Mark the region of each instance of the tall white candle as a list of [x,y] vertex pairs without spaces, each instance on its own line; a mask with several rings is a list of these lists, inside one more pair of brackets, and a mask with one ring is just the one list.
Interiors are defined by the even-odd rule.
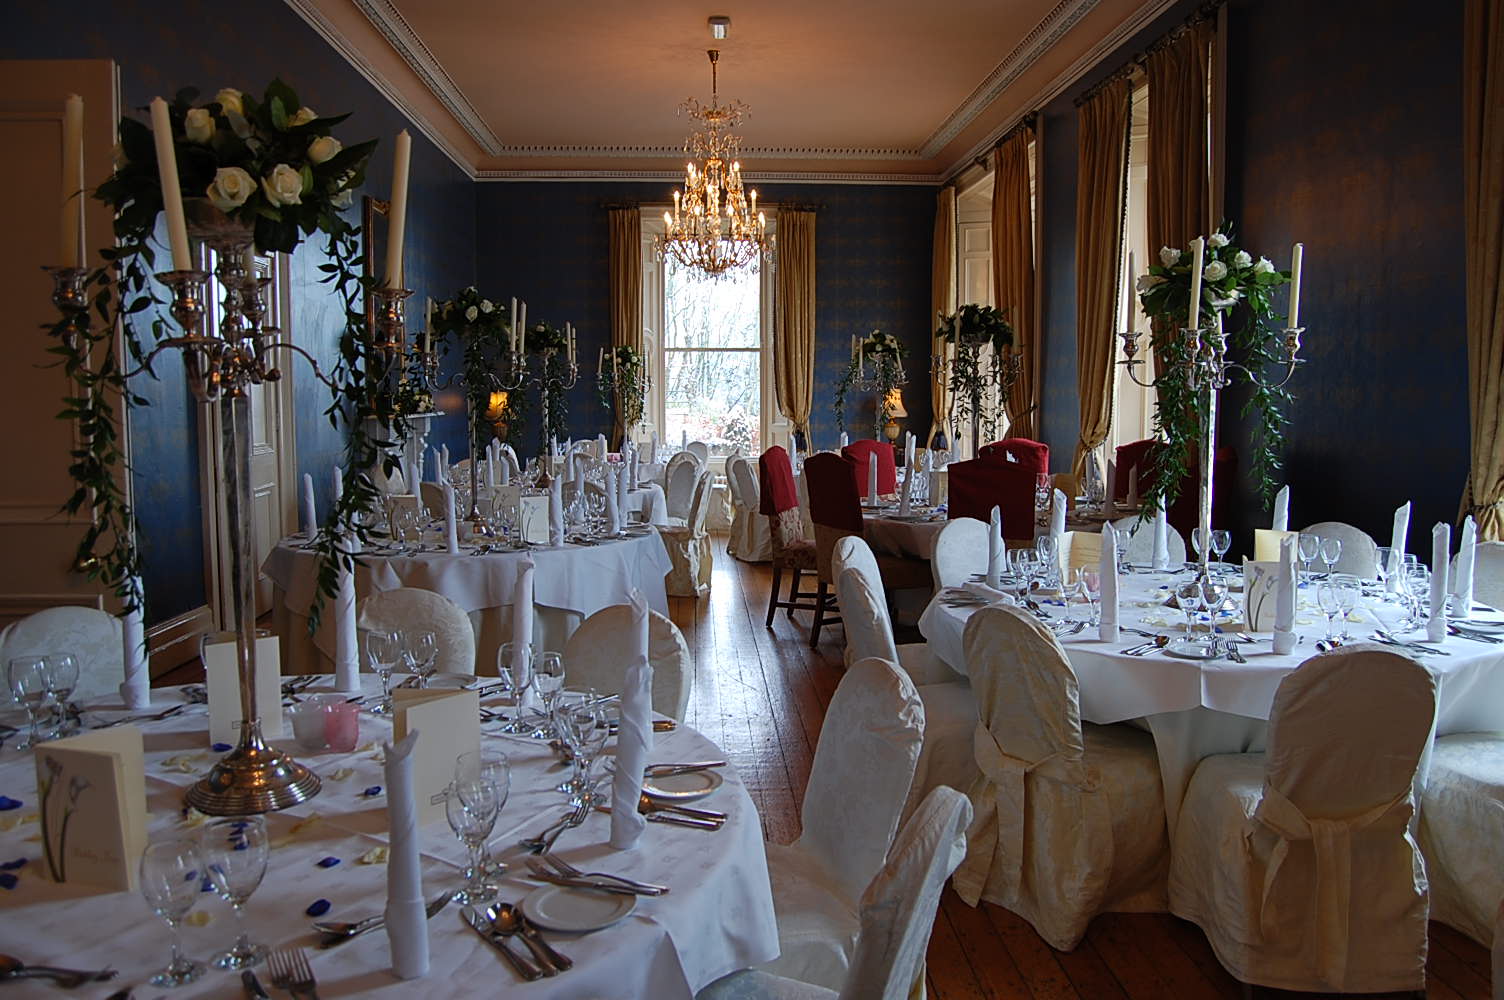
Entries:
[[1127,256],[1126,285],[1124,292],[1124,323],[1123,330],[1134,330],[1134,303],[1135,269],[1136,264],[1134,251],[1130,249]]
[[167,216],[169,238],[174,270],[192,270],[193,262],[190,253],[170,120],[167,102],[158,96],[151,103],[150,110],[165,212]]
[[1293,248],[1292,255],[1290,301],[1288,323],[1289,328],[1299,328],[1299,302],[1301,287],[1303,259],[1303,243],[1296,243]]
[[521,317],[518,327],[518,345],[517,349],[519,353],[525,352],[526,323],[527,313],[527,304],[524,302],[520,303]]
[[82,140],[83,124],[83,99],[78,95],[71,93],[65,101],[63,123],[63,151],[62,155],[63,199],[61,221],[60,264],[65,267],[78,267],[82,265],[85,244],[83,235],[84,181]]
[[403,264],[403,251],[411,146],[411,137],[405,129],[398,133],[395,144],[391,203],[388,214],[388,237],[385,279],[386,288],[402,288],[404,279]]
[[1191,329],[1198,329],[1200,325],[1199,318],[1205,247],[1205,239],[1198,236],[1192,243],[1193,257],[1191,273],[1191,288],[1187,327]]
[[518,308],[517,297],[512,297],[509,315],[510,320],[509,341],[509,347],[514,354],[517,350],[517,338],[518,324],[517,320]]
[[598,378],[603,374],[604,366],[604,347],[601,347],[598,353],[598,359],[597,372]]

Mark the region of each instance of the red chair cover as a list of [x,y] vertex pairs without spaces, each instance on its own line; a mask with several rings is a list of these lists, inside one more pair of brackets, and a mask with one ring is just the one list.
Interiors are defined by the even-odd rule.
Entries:
[[1036,474],[1049,473],[1049,445],[1021,437],[1009,437],[982,447],[978,453],[982,455],[999,454],[1012,456],[1013,461],[1029,469]]
[[842,450],[842,455],[857,461],[856,483],[859,495],[865,496],[867,489],[867,482],[869,455],[875,453],[878,458],[877,478],[879,495],[892,495],[897,492],[896,459],[893,444],[869,439],[862,439],[851,443]]
[[1111,499],[1124,500],[1128,498],[1132,470],[1138,468],[1139,489],[1141,494],[1148,492],[1152,474],[1152,460],[1156,442],[1153,438],[1121,445],[1116,450],[1116,460]]
[[781,446],[774,445],[759,456],[760,502],[760,513],[773,516],[798,506],[797,490],[789,456]]
[[1034,500],[1037,474],[1020,463],[1009,461],[997,452],[969,461],[953,462],[947,466],[948,482],[948,518],[972,517],[989,523],[992,506],[1000,507],[1004,538],[1025,539],[1034,537]]
[[[855,485],[858,463],[851,457],[822,452],[811,456],[805,461],[803,473],[807,480],[811,520],[814,524],[857,533],[863,532],[860,494]],[[865,479],[865,465],[861,476]]]

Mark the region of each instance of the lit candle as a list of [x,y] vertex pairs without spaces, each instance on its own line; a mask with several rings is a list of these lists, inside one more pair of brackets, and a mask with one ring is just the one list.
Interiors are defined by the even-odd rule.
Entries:
[[70,94],[65,102],[63,124],[63,199],[61,223],[61,266],[74,268],[81,267],[84,253],[83,168],[82,134],[83,128],[83,100],[79,95]]
[[174,270],[192,270],[193,262],[190,253],[170,120],[167,103],[158,96],[151,103],[151,117],[165,212],[167,216],[169,238]]
[[404,279],[403,262],[403,249],[407,203],[407,191],[410,165],[411,137],[405,129],[398,133],[395,144],[391,203],[388,214],[388,237],[385,282],[387,288],[402,288]]
[[1202,282],[1202,275],[1204,263],[1205,241],[1203,237],[1198,237],[1192,242],[1193,258],[1191,273],[1191,288],[1187,327],[1191,329],[1198,329]]
[[1288,323],[1289,328],[1299,328],[1299,301],[1301,288],[1303,257],[1303,243],[1296,243],[1293,248],[1292,255],[1290,301]]

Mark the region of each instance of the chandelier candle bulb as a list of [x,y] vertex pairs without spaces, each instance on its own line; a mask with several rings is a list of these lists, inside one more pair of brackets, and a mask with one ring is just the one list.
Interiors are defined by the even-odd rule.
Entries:
[[78,94],[70,94],[64,104],[62,167],[63,171],[63,199],[61,223],[61,263],[63,267],[76,268],[82,266],[85,245],[83,212],[84,206],[83,152],[82,147],[83,117],[83,100]]
[[1299,302],[1301,287],[1303,259],[1303,243],[1297,243],[1293,245],[1292,255],[1290,303],[1288,321],[1288,326],[1296,330],[1299,326]]
[[1192,242],[1193,258],[1191,273],[1191,279],[1190,302],[1187,317],[1187,328],[1194,330],[1199,328],[1199,314],[1202,286],[1205,251],[1205,238],[1198,237]]
[[397,134],[394,151],[392,195],[388,217],[388,238],[386,268],[386,288],[403,288],[403,249],[407,203],[407,191],[410,165],[411,135],[404,129]]
[[151,102],[150,111],[165,213],[167,214],[169,241],[175,270],[192,270],[194,263],[190,253],[168,106],[163,98],[157,97]]

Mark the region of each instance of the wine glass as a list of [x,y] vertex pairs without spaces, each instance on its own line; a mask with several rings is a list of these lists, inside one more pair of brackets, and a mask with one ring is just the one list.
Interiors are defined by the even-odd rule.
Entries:
[[147,981],[153,986],[172,987],[189,983],[199,978],[207,971],[204,965],[182,955],[179,929],[181,922],[199,899],[204,874],[196,843],[185,838],[151,842],[143,852],[139,868],[140,891],[151,910],[169,926],[171,933],[171,959],[167,966]]
[[[463,796],[474,781],[481,780],[488,782],[496,789],[499,797],[497,812],[504,806],[509,794],[511,778],[509,757],[500,750],[481,749],[460,754],[456,760],[454,780],[457,793]],[[506,865],[492,856],[488,848],[483,850],[481,866],[486,877],[492,879],[500,877],[507,869]]]
[[1191,580],[1178,585],[1175,592],[1178,606],[1186,616],[1186,637],[1188,642],[1192,641],[1195,625],[1195,616],[1205,603],[1201,583]]
[[1340,589],[1332,580],[1324,580],[1318,584],[1317,591],[1318,605],[1326,620],[1326,633],[1325,638],[1329,641],[1336,639],[1335,621],[1336,617],[1341,611]]
[[1422,610],[1430,590],[1430,572],[1427,566],[1417,563],[1406,565],[1403,582],[1408,601],[1409,617],[1403,627],[1408,631],[1419,628],[1426,622]]
[[1226,529],[1215,529],[1212,533],[1211,540],[1212,550],[1218,563],[1223,564],[1226,553],[1230,550],[1231,538],[1230,531]]
[[502,727],[502,732],[517,733],[522,731],[523,704],[527,691],[534,688],[533,653],[531,647],[524,647],[525,654],[520,664],[514,662],[516,643],[506,642],[498,649],[497,672],[506,690],[512,694],[516,708],[516,716]]
[[1377,555],[1375,567],[1375,576],[1379,585],[1381,600],[1387,591],[1387,583],[1389,576],[1390,563],[1393,558],[1394,549],[1387,546],[1379,546],[1376,551]]
[[445,814],[451,829],[467,848],[469,856],[464,873],[465,883],[453,898],[462,904],[472,905],[496,899],[497,887],[487,882],[484,849],[493,831],[504,795],[493,782],[480,776],[462,781],[457,781],[445,791]]
[[69,729],[68,711],[70,699],[79,681],[79,667],[76,657],[68,652],[45,655],[48,690],[52,700],[53,732],[59,735],[65,734]]
[[1100,624],[1101,577],[1097,571],[1082,568],[1080,578],[1085,588],[1086,593],[1091,605],[1092,616],[1091,624]]
[[1211,621],[1208,625],[1208,631],[1214,631],[1216,619],[1222,608],[1228,593],[1228,586],[1220,576],[1209,576],[1201,585],[1204,607],[1210,613]]
[[1043,575],[1047,584],[1054,582],[1058,574],[1059,561],[1058,556],[1058,546],[1056,538],[1051,535],[1041,535],[1035,539],[1035,548],[1036,558],[1041,566]]
[[533,682],[542,700],[544,714],[551,714],[554,703],[565,682],[565,667],[560,652],[546,651],[539,658],[534,670]]
[[269,845],[265,819],[258,815],[221,818],[207,822],[201,833],[200,852],[209,877],[219,895],[231,905],[235,913],[238,932],[234,945],[211,961],[214,966],[227,969],[250,968],[267,958],[268,948],[263,944],[251,944],[245,927],[244,905],[263,880],[268,865]]
[[590,774],[596,756],[604,749],[609,733],[609,723],[605,707],[593,689],[583,692],[572,692],[554,706],[553,716],[556,731],[572,752],[575,766],[575,776],[569,784],[571,803],[577,805],[595,799]]
[[1339,599],[1342,615],[1343,626],[1339,637],[1344,641],[1350,639],[1348,624],[1351,613],[1357,608],[1362,596],[1362,583],[1359,577],[1347,574],[1337,574],[1334,579],[1339,589]]
[[390,686],[391,677],[396,664],[402,657],[402,643],[399,635],[394,632],[373,632],[366,633],[366,650],[367,660],[372,670],[378,677],[381,684],[381,695],[378,703],[370,709],[375,714],[391,714],[393,707]]
[[50,693],[45,656],[23,656],[10,659],[8,666],[8,682],[14,699],[25,709],[28,720],[28,733],[25,741],[17,745],[17,749],[25,749],[36,745],[44,740],[39,724]]
[[1302,533],[1298,537],[1298,557],[1302,564],[1302,581],[1309,582],[1310,577],[1310,564],[1319,557],[1322,539],[1318,536],[1312,534]]
[[1334,571],[1335,564],[1339,561],[1342,549],[1342,541],[1337,538],[1322,538],[1320,546],[1320,558],[1327,568],[1327,578],[1331,577]]
[[426,689],[437,665],[437,641],[434,632],[425,630],[404,631],[403,655],[409,667],[419,678],[418,687]]

